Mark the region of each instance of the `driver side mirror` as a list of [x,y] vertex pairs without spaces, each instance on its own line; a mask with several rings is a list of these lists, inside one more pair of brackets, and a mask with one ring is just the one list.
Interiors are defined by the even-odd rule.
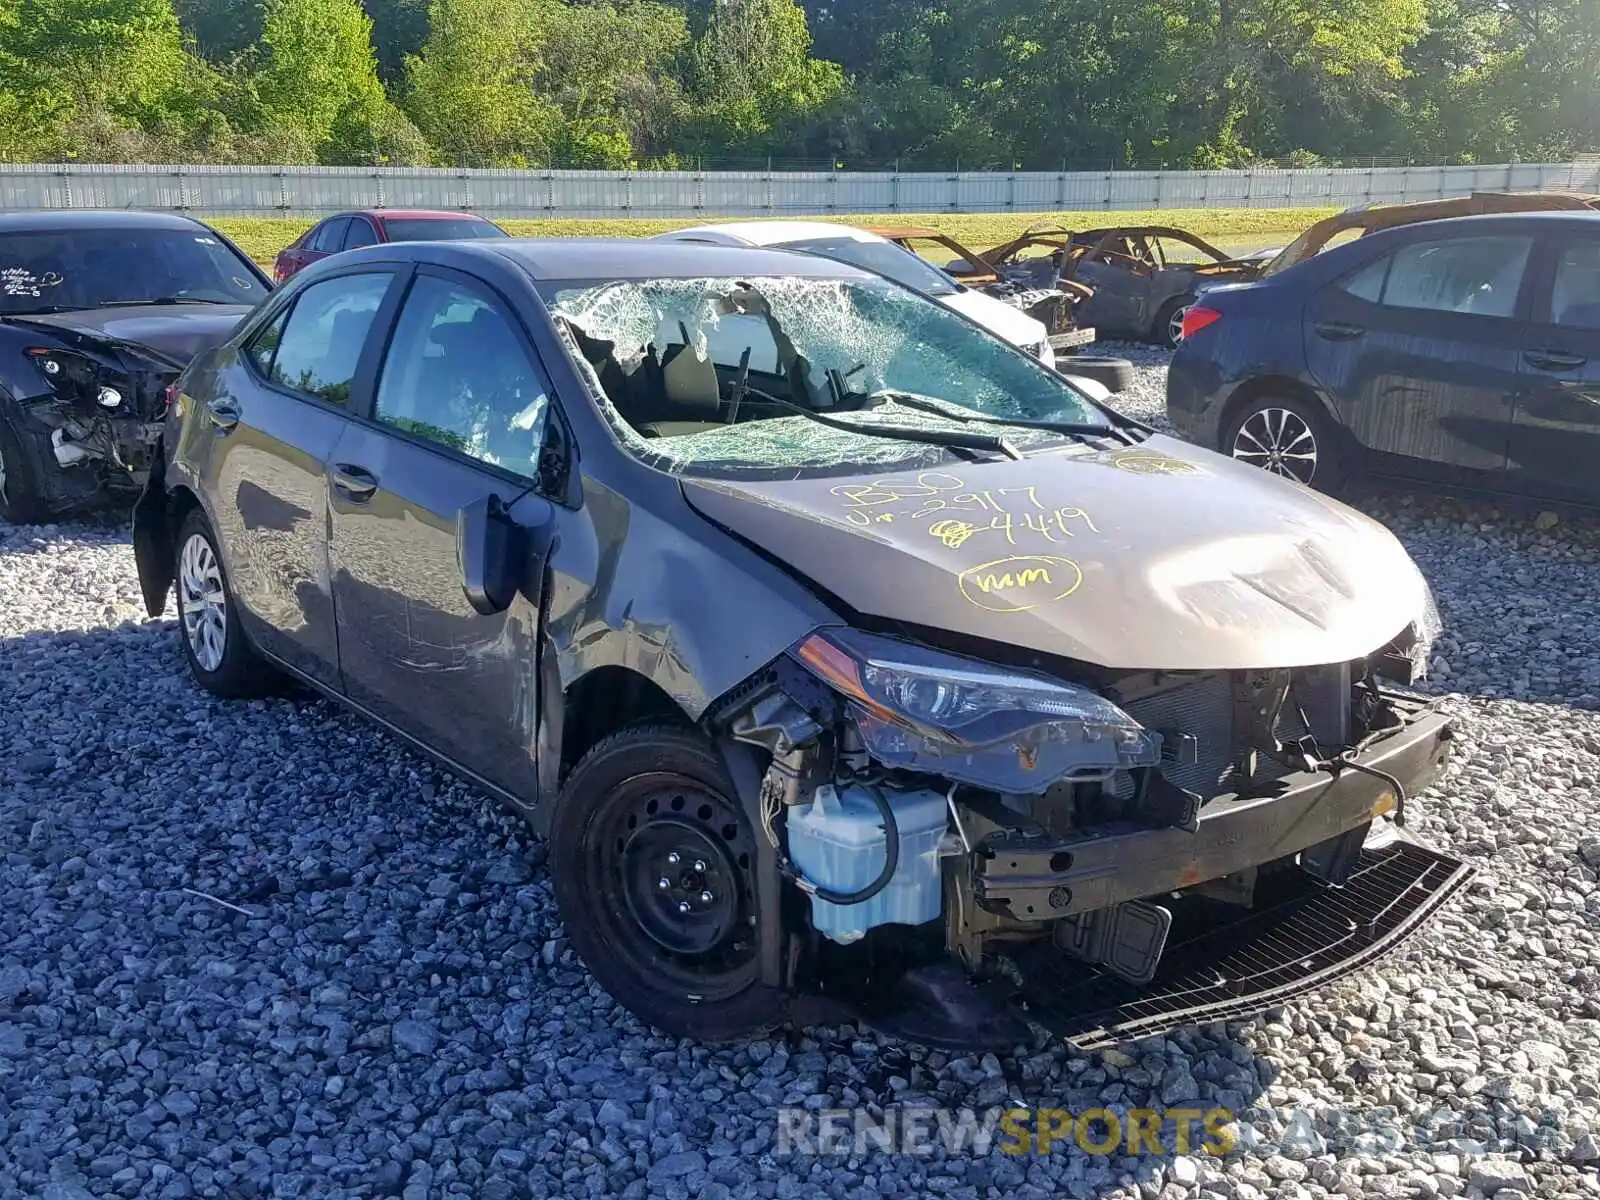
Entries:
[[521,586],[525,560],[526,533],[511,517],[503,499],[496,493],[462,507],[457,514],[456,531],[457,555],[464,593],[470,606],[481,615],[493,615],[509,609]]

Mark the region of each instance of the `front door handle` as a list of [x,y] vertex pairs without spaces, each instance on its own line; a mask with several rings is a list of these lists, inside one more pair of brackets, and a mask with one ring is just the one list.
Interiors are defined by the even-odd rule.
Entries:
[[1313,327],[1318,335],[1328,340],[1352,340],[1363,336],[1366,331],[1363,326],[1343,322],[1331,321],[1316,322]]
[[363,467],[351,464],[340,463],[334,465],[332,472],[332,480],[334,488],[348,498],[355,501],[366,501],[375,493],[378,487],[377,477]]
[[1589,360],[1584,356],[1576,354],[1543,349],[1524,350],[1523,357],[1528,364],[1536,369],[1548,371],[1570,371],[1583,367]]
[[240,410],[225,401],[215,401],[205,405],[206,416],[220,431],[225,433],[231,431],[239,422],[241,418]]

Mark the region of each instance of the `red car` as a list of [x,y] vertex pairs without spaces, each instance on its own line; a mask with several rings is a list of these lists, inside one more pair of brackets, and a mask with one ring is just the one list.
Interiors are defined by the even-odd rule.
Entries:
[[386,209],[351,211],[332,215],[319,222],[277,256],[274,267],[274,279],[281,283],[309,264],[339,251],[388,242],[509,237],[508,233],[494,222],[470,212]]

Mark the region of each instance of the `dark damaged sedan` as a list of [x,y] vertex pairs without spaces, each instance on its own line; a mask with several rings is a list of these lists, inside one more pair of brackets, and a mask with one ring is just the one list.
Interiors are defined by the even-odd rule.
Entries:
[[166,389],[197,351],[221,342],[271,287],[265,275],[221,234],[196,220],[182,216],[120,211],[0,213],[0,519],[26,523],[103,503],[120,495],[125,506],[139,493],[160,440]]
[[1015,1042],[1033,1022],[1087,1045],[1273,1004],[1374,958],[1422,923],[1468,871],[1397,828],[1450,749],[1451,727],[1412,686],[1437,625],[1427,585],[1393,536],[1368,519],[1307,489],[1151,432],[957,315],[885,279],[813,255],[666,243],[509,241],[375,246],[312,266],[187,371],[178,386],[161,461],[135,511],[135,546],[149,610],[159,615],[175,581],[182,645],[196,680],[224,697],[255,693],[282,671],[355,708],[509,803],[549,838],[552,879],[568,934],[597,978],[638,1017],[674,1034],[721,1040],[775,1024],[852,1014],[932,1043]]

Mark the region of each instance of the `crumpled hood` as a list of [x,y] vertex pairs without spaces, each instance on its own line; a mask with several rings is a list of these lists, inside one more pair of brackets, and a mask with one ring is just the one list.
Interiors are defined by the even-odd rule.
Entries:
[[225,341],[252,307],[246,305],[179,305],[117,307],[52,314],[28,315],[28,324],[54,326],[68,332],[146,346],[184,365],[201,352]]
[[1101,451],[1080,444],[1017,462],[1004,460],[877,476],[751,483],[684,479],[689,504],[711,520],[752,542],[859,613],[985,638],[1114,669],[1216,670],[1315,665],[1353,660],[1381,648],[1423,612],[1427,585],[1399,542],[1377,522],[1310,489],[1168,437],[1155,435],[1136,447]]

